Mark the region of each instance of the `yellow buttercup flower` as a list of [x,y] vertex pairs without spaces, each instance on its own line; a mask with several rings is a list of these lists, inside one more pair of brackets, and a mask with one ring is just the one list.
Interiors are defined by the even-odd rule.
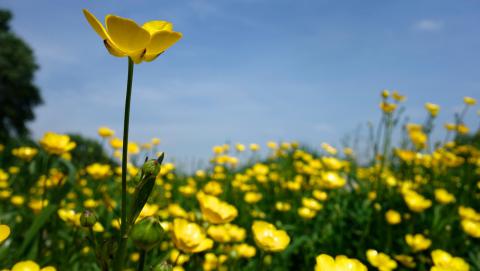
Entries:
[[430,239],[425,238],[422,234],[417,234],[413,235],[408,233],[405,237],[405,241],[411,248],[414,252],[422,251],[428,249],[432,243]]
[[378,270],[383,271],[388,271],[396,269],[397,265],[397,263],[387,255],[385,254],[372,249],[369,249],[366,254],[367,258],[371,265],[377,268]]
[[31,161],[33,157],[34,157],[37,155],[38,151],[36,148],[26,147],[19,147],[21,148],[16,148],[12,150],[12,154],[17,157],[23,160],[27,161]]
[[436,104],[430,103],[426,103],[425,106],[426,109],[432,117],[436,117],[438,114],[440,110],[440,106]]
[[297,211],[299,215],[300,216],[305,219],[311,219],[316,216],[317,212],[314,210],[307,207],[300,207]]
[[436,189],[435,188],[434,195],[435,193],[435,198],[439,203],[443,204],[447,204],[455,201],[455,197],[454,195],[449,193],[446,189],[440,188]]
[[463,231],[472,237],[476,238],[480,238],[480,221],[476,221],[467,219],[465,219],[461,221],[461,224]]
[[117,137],[113,138],[109,141],[110,145],[113,149],[117,150],[122,148],[123,146],[123,141],[119,138],[115,138]]
[[401,214],[398,212],[394,210],[388,210],[385,214],[385,218],[388,223],[392,225],[395,225],[401,223]]
[[469,97],[468,96],[463,98],[465,104],[469,106],[471,106],[475,105],[477,101],[476,100],[475,98]]
[[22,261],[17,263],[12,267],[11,271],[57,271],[55,270],[57,269],[52,266],[48,266],[40,269],[40,267],[36,262],[29,260],[27,261]]
[[172,232],[172,239],[176,247],[186,253],[196,253],[204,251],[210,249],[213,245],[213,241],[207,238],[205,233],[200,226],[195,223],[191,223],[186,220],[182,219],[175,219],[173,223]]
[[287,247],[290,242],[290,238],[286,232],[282,230],[277,230],[274,225],[263,221],[255,221],[252,226],[253,235],[256,245],[265,251],[270,252],[278,252],[283,251]]
[[102,39],[109,53],[117,57],[123,57],[127,56],[131,58],[134,63],[138,64],[144,61],[152,61],[174,44],[182,37],[182,33],[173,31],[173,24],[165,21],[150,21],[140,26],[132,20],[113,15],[107,15],[105,19],[106,28],[98,21],[96,17],[87,10],[84,9],[83,12],[87,20],[93,29]]
[[9,226],[1,224],[0,227],[0,244],[2,244],[9,236],[11,232]]
[[105,138],[112,137],[114,135],[114,131],[111,129],[107,127],[101,127],[98,129],[98,133],[100,137]]
[[463,259],[458,257],[454,257],[447,252],[440,250],[437,249],[432,252],[431,255],[434,265],[431,269],[431,271],[469,271],[469,266]]
[[230,222],[235,219],[238,214],[238,212],[235,206],[229,204],[229,203],[222,201],[216,197],[212,196],[200,192],[196,195],[199,202],[202,214],[207,221],[214,224],[220,224]]
[[255,256],[256,252],[256,251],[255,247],[249,245],[244,243],[240,244],[233,247],[233,250],[237,253],[238,257],[245,258],[250,258]]
[[431,207],[432,203],[430,200],[426,199],[421,195],[411,190],[409,190],[404,193],[404,199],[409,209],[415,212],[419,213]]
[[335,259],[330,256],[325,254],[322,254],[318,256],[317,255],[316,260],[315,271],[367,271],[367,267],[358,260],[356,259],[349,258],[345,256],[341,255],[335,257]]
[[106,164],[103,164],[95,163],[86,167],[86,170],[89,175],[92,176],[93,179],[98,180],[104,179],[112,175],[112,171],[110,165]]
[[64,154],[70,151],[76,147],[76,143],[70,140],[70,137],[67,135],[58,134],[51,132],[46,132],[40,142],[41,146],[49,153],[51,154],[60,155]]

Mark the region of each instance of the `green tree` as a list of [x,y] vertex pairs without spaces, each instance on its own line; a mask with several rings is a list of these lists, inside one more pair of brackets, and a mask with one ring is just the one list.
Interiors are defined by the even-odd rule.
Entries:
[[21,39],[11,32],[9,25],[12,15],[9,11],[0,9],[0,140],[4,140],[15,135],[24,136],[29,132],[25,123],[34,119],[34,115],[33,108],[42,103],[42,99],[39,90],[33,83],[34,73],[38,68],[31,48]]

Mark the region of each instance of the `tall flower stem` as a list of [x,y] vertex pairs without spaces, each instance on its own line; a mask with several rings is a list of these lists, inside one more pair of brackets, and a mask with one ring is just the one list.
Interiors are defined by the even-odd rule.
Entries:
[[128,145],[129,118],[130,116],[130,106],[132,87],[134,64],[130,57],[128,59],[128,72],[127,85],[125,105],[124,118],[123,142],[122,155],[122,187],[121,210],[121,222],[119,244],[114,263],[114,270],[118,271],[122,270],[125,257],[126,253],[126,248],[128,237],[126,217],[127,215],[126,204],[127,206],[127,167]]

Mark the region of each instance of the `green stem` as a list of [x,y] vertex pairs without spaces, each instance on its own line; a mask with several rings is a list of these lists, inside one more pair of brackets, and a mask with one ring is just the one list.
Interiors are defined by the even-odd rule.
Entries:
[[126,208],[127,202],[127,166],[128,144],[129,119],[130,113],[130,104],[132,88],[133,74],[134,62],[128,57],[128,72],[127,87],[125,104],[124,123],[123,139],[122,158],[122,188],[121,211],[121,224],[118,250],[115,258],[114,267],[114,271],[120,271],[122,270],[125,257],[126,253],[126,246],[128,237],[126,220],[127,212]]
[[146,250],[142,249],[140,253],[140,257],[138,266],[137,270],[139,271],[143,271],[144,270],[146,255]]

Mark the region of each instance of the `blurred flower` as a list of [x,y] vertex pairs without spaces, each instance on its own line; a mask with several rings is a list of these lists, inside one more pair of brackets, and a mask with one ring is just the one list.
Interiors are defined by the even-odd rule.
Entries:
[[401,214],[398,212],[394,210],[388,210],[385,214],[385,216],[386,220],[389,224],[394,225],[401,223]]
[[42,146],[48,153],[57,155],[61,155],[70,151],[76,147],[76,143],[70,140],[70,137],[67,135],[58,134],[51,132],[46,132],[40,142]]
[[202,213],[205,219],[211,223],[218,224],[230,222],[238,216],[238,212],[235,206],[231,205],[226,202],[222,201],[217,198],[213,196],[207,195],[200,192],[196,195],[199,202]]
[[432,203],[430,200],[426,199],[421,195],[411,190],[407,190],[409,191],[404,192],[403,196],[406,203],[409,209],[415,212],[419,213],[431,207]]
[[19,147],[21,148],[16,148],[12,150],[12,154],[17,157],[23,160],[27,161],[31,161],[33,157],[34,157],[37,155],[38,151],[36,148],[26,147]]
[[455,197],[454,195],[449,193],[446,189],[440,188],[438,188],[434,190],[435,198],[439,203],[443,204],[447,204],[455,201]]
[[432,117],[436,117],[438,114],[440,110],[440,106],[436,104],[430,103],[426,103],[425,106],[426,109]]
[[466,233],[470,236],[476,238],[480,238],[480,221],[476,221],[467,219],[463,219],[461,222],[462,229],[463,229],[465,233]]
[[371,249],[368,249],[366,253],[369,263],[376,268],[381,271],[388,271],[393,270],[397,268],[397,263],[387,255],[383,253],[380,253],[375,250]]
[[330,255],[322,254],[318,256],[317,255],[316,260],[315,271],[367,271],[367,267],[360,262],[356,259],[348,258],[342,255],[336,256],[334,260]]
[[98,135],[103,138],[108,138],[113,136],[114,135],[114,131],[111,129],[107,127],[100,127],[98,130]]
[[86,167],[86,171],[93,179],[97,180],[101,180],[106,178],[112,175],[112,171],[110,165],[106,164],[103,164],[95,163]]
[[477,101],[474,98],[470,97],[466,96],[468,97],[465,97],[463,98],[464,102],[467,106],[471,106],[475,105]]
[[233,250],[237,253],[238,257],[245,258],[251,258],[255,256],[256,255],[256,251],[255,247],[249,245],[244,243],[240,244],[233,247]]
[[172,230],[172,239],[176,247],[186,253],[196,253],[204,251],[210,249],[213,245],[213,241],[207,238],[204,231],[197,224],[188,222],[187,220],[177,218],[174,220]]
[[277,230],[274,225],[263,221],[255,221],[252,225],[252,229],[254,237],[255,242],[259,247],[265,251],[270,252],[278,252],[283,251],[287,247],[290,242],[290,238],[286,232],[282,230]]
[[431,271],[469,271],[469,266],[463,259],[458,257],[454,257],[447,252],[440,250],[437,249],[432,252],[431,255],[434,265],[431,269]]
[[422,251],[428,249],[432,243],[430,239],[425,238],[422,234],[418,234],[412,235],[413,234],[408,234],[404,237],[406,242],[414,252]]
[[11,232],[10,227],[8,225],[0,224],[0,244],[2,244],[9,236]]

